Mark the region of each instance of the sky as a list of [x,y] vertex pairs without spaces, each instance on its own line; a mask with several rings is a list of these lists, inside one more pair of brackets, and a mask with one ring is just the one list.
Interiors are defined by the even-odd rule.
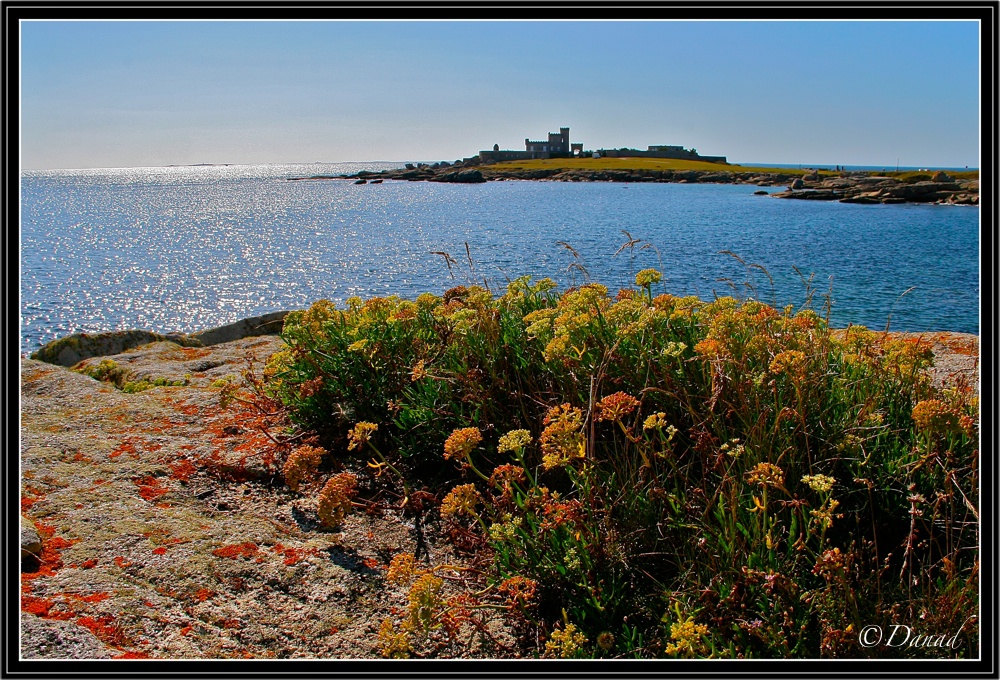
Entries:
[[259,21],[22,21],[21,25],[21,169],[136,167],[213,163],[239,164],[360,161],[453,161],[493,147],[524,150],[524,138],[540,139],[564,126],[587,149],[676,144],[738,162],[944,167],[979,167],[979,25],[973,21]]

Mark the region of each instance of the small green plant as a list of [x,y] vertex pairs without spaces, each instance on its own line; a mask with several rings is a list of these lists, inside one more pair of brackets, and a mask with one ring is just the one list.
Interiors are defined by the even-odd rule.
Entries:
[[172,381],[164,377],[160,377],[150,380],[146,379],[130,380],[133,375],[132,371],[122,366],[110,359],[103,359],[95,366],[83,365],[76,370],[97,380],[111,384],[126,393],[132,394],[147,390],[154,387],[173,386],[184,386],[190,384],[190,375],[186,375],[183,380]]
[[136,393],[156,387],[173,386],[184,386],[189,384],[189,378],[182,380],[172,381],[166,378],[160,377],[150,380],[144,379],[126,382],[121,388],[124,393]]
[[121,366],[114,361],[109,359],[103,359],[95,366],[86,365],[77,370],[99,381],[114,384],[118,389],[122,389],[131,374],[129,370]]

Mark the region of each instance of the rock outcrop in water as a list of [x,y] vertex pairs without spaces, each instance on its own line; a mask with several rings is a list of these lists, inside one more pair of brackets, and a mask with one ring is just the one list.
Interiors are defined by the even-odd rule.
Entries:
[[133,348],[157,342],[172,342],[185,347],[203,347],[260,335],[273,335],[279,333],[287,311],[280,311],[244,319],[230,324],[193,333],[172,333],[164,334],[143,330],[130,330],[95,333],[78,333],[49,342],[31,354],[31,359],[62,366],[72,366],[87,358],[117,354]]
[[860,175],[829,178],[813,178],[805,177],[790,186],[787,191],[771,194],[773,197],[812,200],[836,200],[841,202],[869,204],[880,203],[886,204],[907,202],[967,205],[978,205],[979,197],[978,180],[953,180],[940,171],[934,178],[943,178],[943,182],[939,180],[908,182],[892,177]]

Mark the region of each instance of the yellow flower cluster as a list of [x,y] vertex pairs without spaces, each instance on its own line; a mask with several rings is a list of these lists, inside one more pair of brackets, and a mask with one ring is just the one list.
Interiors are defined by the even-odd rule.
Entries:
[[378,430],[378,425],[373,423],[363,421],[356,424],[352,429],[348,435],[348,450],[352,450],[361,449],[370,439],[372,433]]
[[410,651],[410,636],[405,630],[396,632],[395,626],[391,618],[385,618],[380,626],[378,633],[378,637],[380,642],[382,655],[386,658],[408,658]]
[[643,427],[644,431],[655,430],[661,430],[669,424],[666,418],[666,414],[662,412],[657,412],[647,417],[644,422]]
[[585,457],[586,441],[582,431],[583,421],[583,411],[566,403],[549,409],[543,421],[546,426],[540,437],[540,445],[543,456],[543,467],[547,470],[568,465],[573,461]]
[[481,502],[481,498],[474,484],[465,484],[454,487],[445,497],[442,502],[440,511],[442,516],[457,515],[465,514],[470,516],[475,515],[475,507]]
[[500,437],[498,444],[498,452],[502,453],[507,452],[514,452],[525,447],[531,443],[532,439],[530,432],[524,429],[517,429],[508,432]]
[[452,460],[464,458],[470,454],[482,440],[481,432],[474,427],[455,429],[445,442],[444,447],[444,457],[448,460]]
[[687,346],[684,342],[669,341],[662,351],[664,356],[673,357],[678,357],[682,355],[687,348]]
[[[294,359],[291,353],[287,350],[281,350],[271,355],[266,361],[263,371],[263,377],[270,381],[275,380],[277,376],[290,368],[294,364]],[[104,365],[104,361],[99,368]]]
[[543,352],[543,357],[545,361],[551,363],[561,359],[569,358],[572,345],[570,338],[565,335],[558,335],[548,342]]
[[342,522],[344,518],[352,510],[352,498],[355,491],[357,480],[356,475],[345,472],[331,477],[320,492],[318,503],[318,514],[321,521],[325,526],[334,526]]
[[831,491],[836,480],[832,477],[824,475],[807,476],[802,477],[801,481],[809,486],[814,491],[822,493],[826,493]]
[[740,458],[745,452],[745,445],[741,444],[739,438],[734,438],[720,446],[720,451],[728,455],[733,458]]
[[335,306],[330,300],[323,299],[315,302],[305,312],[289,312],[284,321],[285,329],[301,328],[306,334],[317,342],[325,341],[329,337],[326,330],[330,322],[341,317],[342,312],[338,311]]
[[552,333],[555,319],[559,314],[558,310],[549,308],[544,308],[533,311],[522,318],[526,326],[525,331],[529,338],[547,338],[550,333]]
[[363,352],[365,348],[369,342],[365,337],[350,344],[346,349],[350,352],[355,352],[359,353]]
[[315,472],[318,468],[326,451],[322,448],[305,445],[297,448],[289,455],[283,467],[283,472],[286,483],[292,491],[298,491],[302,481]]
[[834,518],[841,518],[843,514],[834,514],[834,512],[839,505],[839,501],[831,498],[818,509],[810,511],[813,521],[819,525],[822,530],[829,528],[833,523]]
[[588,313],[592,314],[605,309],[609,306],[610,300],[607,287],[597,283],[590,283],[565,292],[558,304],[560,308],[570,310],[577,313]]
[[517,535],[517,529],[521,526],[523,519],[520,517],[513,517],[508,514],[505,517],[505,521],[492,524],[489,528],[490,539],[499,542],[509,542],[514,540]]
[[579,649],[589,641],[583,633],[577,631],[575,624],[569,623],[561,630],[557,629],[552,632],[549,639],[545,645],[546,651],[545,655],[549,657],[572,658]]
[[804,375],[806,366],[806,356],[804,352],[797,350],[788,350],[777,353],[769,365],[770,372],[776,374],[786,374],[793,378],[800,378]]
[[635,279],[636,285],[642,287],[647,287],[653,284],[660,282],[662,278],[662,274],[657,269],[645,269],[637,272]]
[[442,603],[440,595],[444,580],[430,573],[424,573],[412,585],[408,595],[409,605],[409,619],[406,626],[411,630],[429,631],[440,626],[440,611]]
[[918,430],[924,432],[946,433],[956,431],[960,428],[960,417],[957,411],[938,399],[931,399],[918,402],[912,410],[912,418]]
[[667,644],[665,652],[671,655],[680,655],[691,657],[698,653],[703,653],[704,649],[703,636],[708,634],[708,627],[703,624],[695,624],[691,618],[671,625],[671,643]]

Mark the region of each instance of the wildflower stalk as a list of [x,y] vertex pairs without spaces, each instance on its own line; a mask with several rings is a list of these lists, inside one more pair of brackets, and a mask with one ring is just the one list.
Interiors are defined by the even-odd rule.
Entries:
[[372,442],[369,439],[366,443],[376,455],[379,462],[378,466],[369,463],[369,466],[378,469],[377,476],[381,473],[381,467],[385,467],[392,471],[402,482],[404,489],[404,506],[410,496],[410,489],[407,478],[394,466],[392,465]]

